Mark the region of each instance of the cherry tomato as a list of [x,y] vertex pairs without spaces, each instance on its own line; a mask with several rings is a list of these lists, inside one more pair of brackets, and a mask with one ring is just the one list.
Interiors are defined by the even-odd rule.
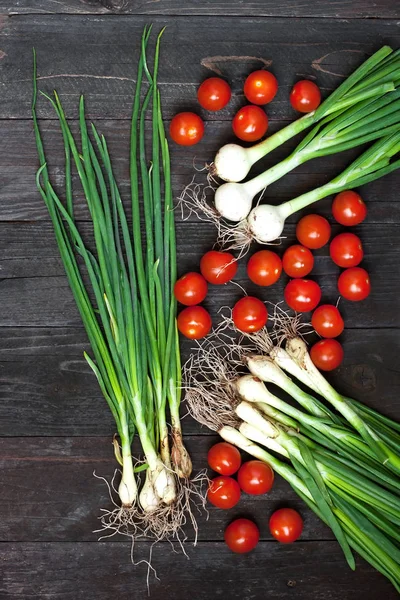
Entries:
[[338,336],[343,332],[344,326],[344,321],[337,307],[333,305],[326,305],[328,304],[318,306],[313,313],[311,323],[316,332],[322,337],[327,338],[334,338]]
[[314,257],[310,250],[304,246],[300,245],[292,245],[284,252],[282,260],[283,268],[287,275],[294,278],[304,277],[310,273],[314,265]]
[[269,250],[261,250],[252,255],[247,264],[247,273],[250,280],[254,283],[261,286],[269,286],[275,283],[280,277],[282,270],[282,262],[280,258],[276,253]]
[[321,298],[321,288],[315,281],[306,279],[292,279],[286,286],[284,292],[284,298],[289,307],[298,312],[305,312],[313,310],[319,303]]
[[176,281],[174,288],[174,294],[178,302],[185,305],[190,306],[201,303],[206,297],[208,289],[207,282],[201,274],[196,272],[188,272]]
[[264,110],[257,106],[251,105],[247,105],[240,109],[233,118],[232,126],[235,134],[238,138],[244,141],[251,142],[257,141],[265,135],[268,127],[268,118]]
[[212,322],[210,315],[202,306],[189,306],[180,312],[177,318],[177,322],[178,330],[186,337],[190,339],[199,339],[205,337],[209,332],[211,330]]
[[210,481],[207,496],[210,503],[219,508],[229,509],[235,506],[239,501],[241,493],[239,485],[233,478],[224,476],[219,476]]
[[370,294],[371,288],[369,275],[365,269],[358,267],[352,267],[343,271],[339,277],[338,284],[339,293],[348,300],[355,301],[360,301],[365,299]]
[[365,218],[367,214],[367,207],[359,194],[353,191],[350,190],[344,191],[338,194],[335,198],[332,205],[332,212],[333,216],[337,222],[345,226],[353,226],[362,222]]
[[246,333],[259,331],[266,323],[268,318],[268,312],[264,303],[260,300],[251,296],[246,296],[240,300],[233,306],[232,315],[233,321],[237,329]]
[[229,103],[231,96],[231,89],[229,85],[225,80],[218,77],[211,77],[202,82],[197,92],[198,101],[203,108],[210,111],[217,111],[223,108]]
[[303,528],[303,521],[300,515],[296,510],[289,508],[281,508],[273,513],[270,519],[269,524],[270,532],[276,539],[282,543],[291,543],[297,540],[301,535]]
[[240,468],[238,474],[238,482],[241,489],[248,494],[253,495],[259,495],[267,493],[272,487],[274,480],[274,473],[271,467],[267,464],[258,460],[251,460],[244,463]]
[[191,112],[182,112],[174,116],[170,124],[170,135],[173,141],[179,145],[188,146],[195,145],[202,139],[204,132],[204,122],[199,116]]
[[257,70],[249,75],[246,80],[244,86],[244,95],[250,103],[257,105],[263,105],[269,103],[276,95],[278,88],[278,82],[275,76],[268,71],[262,70]]
[[321,95],[319,87],[314,82],[307,80],[301,80],[294,85],[290,94],[290,102],[293,108],[298,111],[304,113],[310,112],[316,109],[321,102]]
[[327,219],[319,215],[313,214],[305,216],[298,221],[296,228],[296,235],[299,242],[304,246],[311,249],[318,249],[324,246],[329,240],[331,232],[331,227]]
[[210,448],[207,458],[210,468],[222,475],[228,476],[237,472],[241,464],[241,456],[239,450],[234,446],[226,442],[220,442]]
[[362,261],[364,254],[362,244],[360,238],[355,234],[346,232],[338,235],[333,238],[330,244],[330,255],[334,263],[341,267],[355,267]]
[[245,518],[240,518],[230,523],[224,533],[224,538],[227,545],[233,552],[242,554],[249,552],[255,548],[259,540],[260,535],[259,530],[255,523]]
[[221,252],[212,250],[203,255],[200,262],[200,270],[205,279],[212,284],[224,284],[232,280],[236,273],[238,268],[236,259],[232,254],[225,252]]
[[331,371],[337,368],[342,362],[344,355],[343,346],[335,339],[322,339],[312,346],[310,352],[310,356],[312,361],[317,368],[323,371]]

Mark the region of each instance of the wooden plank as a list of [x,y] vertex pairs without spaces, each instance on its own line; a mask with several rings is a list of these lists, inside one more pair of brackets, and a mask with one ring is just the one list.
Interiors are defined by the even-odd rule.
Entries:
[[[300,19],[290,21],[284,18],[269,19],[225,17],[223,27],[215,17],[153,16],[155,31],[166,24],[167,30],[163,38],[160,78],[165,116],[169,119],[177,110],[198,108],[195,92],[199,82],[206,76],[217,73],[227,77],[232,84],[234,97],[228,108],[214,117],[230,119],[234,108],[243,103],[242,89],[244,77],[252,70],[270,64],[280,83],[278,95],[269,109],[271,118],[292,119],[294,115],[288,101],[289,91],[295,81],[307,77],[315,77],[325,94],[331,91],[369,55],[385,43],[400,47],[400,32],[395,20],[364,20],[361,28],[356,20]],[[78,95],[83,92],[87,97],[87,110],[90,118],[128,118],[131,111],[133,82],[135,77],[135,66],[142,30],[149,17],[137,16],[98,16],[94,23],[89,15],[74,16],[73,20],[67,15],[31,15],[1,19],[0,48],[2,52],[2,67],[0,77],[3,92],[0,110],[0,118],[30,118],[32,66],[31,55],[33,45],[37,49],[40,87],[50,92],[56,86],[63,98],[68,116],[76,113]],[[47,102],[43,99],[40,103],[40,114],[45,117],[53,113]],[[251,42],[242,32],[251,30]]]
[[[254,551],[246,555],[233,555],[222,542],[201,542],[195,549],[188,544],[187,551],[190,562],[182,553],[174,554],[170,547],[160,543],[153,550],[152,563],[157,570],[158,582],[150,573],[150,593],[153,600],[181,600],[195,596],[196,600],[224,597],[246,600],[263,600],[270,597],[279,600],[310,600],[323,600],[340,598],[344,600],[395,600],[398,596],[387,580],[362,561],[357,561],[357,570],[353,572],[347,568],[335,542],[298,542],[287,546],[266,542],[260,543]],[[147,565],[143,564],[134,568],[130,562],[129,542],[75,543],[45,543],[5,543],[0,545],[0,558],[2,565],[2,577],[0,591],[6,600],[20,600],[31,597],[49,600],[85,600],[89,597],[93,600],[108,600],[112,597],[127,600],[147,597],[146,577]],[[149,555],[149,546],[139,542],[135,549],[135,560],[147,560]]]
[[[89,347],[83,329],[63,328],[10,327],[0,329],[0,436],[111,436],[115,428],[112,418],[94,377],[83,357],[83,351]],[[343,336],[345,355],[344,364],[328,377],[337,389],[366,403],[400,421],[400,374],[398,369],[399,341],[398,330],[346,330]],[[199,433],[206,434],[211,433],[187,416],[183,422],[185,434]],[[183,360],[188,359],[193,343],[187,340],[182,343]],[[181,413],[186,412],[184,405]]]
[[378,2],[371,0],[343,0],[333,3],[327,0],[316,3],[309,0],[305,0],[300,3],[295,0],[284,0],[278,3],[268,0],[254,0],[242,3],[230,3],[226,0],[199,2],[195,0],[186,0],[182,2],[170,0],[160,0],[156,3],[152,2],[139,2],[135,0],[56,0],[13,0],[13,2],[0,2],[0,13],[13,15],[34,13],[43,14],[106,14],[187,15],[238,16],[256,16],[321,17],[350,18],[397,18],[398,14],[395,3],[390,0],[382,0]]

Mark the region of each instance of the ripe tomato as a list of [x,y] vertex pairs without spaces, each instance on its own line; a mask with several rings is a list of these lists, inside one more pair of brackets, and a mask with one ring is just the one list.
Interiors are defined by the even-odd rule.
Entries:
[[280,277],[282,270],[282,262],[280,258],[276,253],[269,250],[261,250],[252,255],[247,264],[247,273],[250,280],[254,283],[261,286],[269,286],[275,283]]
[[239,485],[233,478],[224,476],[219,476],[210,481],[207,496],[210,503],[219,508],[229,509],[235,506],[239,501],[241,493]]
[[210,468],[222,475],[228,476],[234,474],[240,468],[241,462],[241,456],[239,450],[234,446],[226,442],[220,442],[210,448],[207,458]]
[[174,288],[174,294],[178,302],[185,305],[190,306],[201,303],[206,297],[208,289],[207,282],[201,274],[196,272],[188,272],[176,281]]
[[232,313],[233,322],[238,330],[246,333],[259,331],[266,323],[268,318],[268,312],[264,303],[260,300],[251,296],[246,296],[237,302],[233,308]]
[[300,515],[296,510],[289,508],[283,508],[274,512],[271,517],[269,523],[270,532],[276,539],[282,543],[291,543],[297,540],[301,535],[303,528],[303,521]]
[[204,278],[211,284],[224,284],[230,281],[236,275],[237,269],[237,262],[235,258],[232,254],[225,252],[221,252],[212,250],[203,255],[200,262],[200,270]]
[[338,281],[338,286],[339,292],[345,299],[353,301],[360,301],[365,299],[370,294],[371,288],[369,275],[365,269],[358,267],[353,267],[347,269],[340,274]]
[[195,145],[202,139],[204,132],[204,124],[202,119],[197,115],[191,112],[182,112],[174,116],[170,124],[170,135],[173,141],[179,145],[188,146]]
[[240,518],[230,523],[224,533],[224,538],[227,545],[233,552],[242,554],[249,552],[255,548],[259,540],[260,535],[259,530],[255,523],[245,518]]
[[305,312],[313,310],[319,303],[321,298],[321,288],[315,281],[306,279],[292,279],[286,286],[284,292],[284,298],[289,307],[298,312]]
[[240,109],[233,118],[232,126],[235,134],[238,138],[244,141],[251,142],[257,141],[265,135],[268,127],[268,118],[264,110],[257,106],[251,105],[247,105]]
[[274,473],[271,467],[267,464],[258,460],[251,460],[244,463],[240,468],[238,474],[238,482],[241,490],[251,495],[260,495],[268,492],[272,487],[274,480]]
[[356,234],[346,232],[338,235],[333,238],[330,244],[330,255],[334,263],[341,267],[355,267],[362,261],[364,254],[362,244],[360,239]]
[[321,95],[319,87],[314,82],[307,80],[301,80],[294,85],[290,94],[290,102],[293,108],[298,111],[304,113],[310,112],[316,109],[321,102]]
[[318,249],[324,246],[329,240],[331,232],[331,227],[327,219],[319,215],[311,214],[300,219],[296,227],[296,235],[299,242],[308,248],[313,249]]
[[315,310],[312,316],[311,323],[316,332],[322,337],[327,338],[334,338],[338,336],[343,332],[344,326],[344,321],[337,307],[333,305],[320,305]]
[[282,260],[283,268],[287,275],[294,278],[304,277],[310,273],[314,265],[314,257],[310,250],[304,246],[300,245],[292,245],[284,252]]
[[322,339],[312,346],[310,352],[310,356],[312,361],[317,368],[323,371],[331,371],[340,365],[344,356],[343,346],[335,339]]
[[212,322],[210,315],[202,306],[189,306],[180,312],[177,318],[177,326],[179,331],[186,337],[190,339],[199,339],[205,337],[209,332],[211,330]]
[[268,71],[262,70],[257,70],[249,75],[246,80],[244,86],[244,95],[250,103],[257,105],[261,105],[269,103],[276,95],[278,88],[278,82],[275,76]]
[[350,190],[344,191],[338,194],[335,198],[332,205],[332,212],[333,216],[337,222],[345,226],[353,226],[359,224],[365,219],[367,212],[367,208],[360,195],[353,191]]
[[225,80],[218,77],[211,77],[202,82],[197,92],[198,101],[203,108],[210,111],[218,111],[227,105],[231,97],[231,89],[229,85]]

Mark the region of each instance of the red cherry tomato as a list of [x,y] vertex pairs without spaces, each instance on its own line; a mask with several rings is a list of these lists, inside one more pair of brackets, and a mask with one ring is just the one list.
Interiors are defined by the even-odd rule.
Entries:
[[338,281],[338,286],[339,292],[345,299],[353,301],[360,301],[365,299],[370,294],[371,288],[369,275],[365,269],[358,267],[353,267],[347,269],[340,274]]
[[290,102],[293,108],[298,111],[304,113],[310,112],[316,109],[321,102],[321,95],[319,87],[314,82],[307,80],[301,80],[294,85],[290,94]]
[[334,263],[341,267],[355,267],[362,261],[364,254],[362,244],[360,239],[356,234],[346,232],[338,235],[333,238],[330,244],[330,255]]
[[185,305],[190,306],[201,303],[206,297],[208,289],[207,282],[201,274],[196,272],[188,272],[176,281],[174,288],[174,294],[178,302]]
[[210,481],[207,496],[210,503],[219,508],[229,509],[235,506],[239,501],[241,493],[239,485],[233,478],[224,476],[219,476]]
[[274,512],[271,517],[269,523],[270,532],[276,539],[282,543],[291,543],[297,540],[301,535],[303,528],[303,521],[300,515],[296,510],[289,508],[283,508]]
[[251,460],[244,463],[240,468],[238,474],[238,482],[241,489],[248,494],[253,495],[259,495],[267,493],[272,487],[274,480],[274,473],[271,467],[267,464],[258,460]]
[[190,339],[199,339],[205,337],[211,329],[212,325],[212,321],[209,313],[201,306],[189,306],[180,312],[177,318],[177,322],[178,330],[186,337]]
[[207,458],[210,468],[222,475],[228,476],[237,472],[241,464],[241,456],[239,450],[234,446],[226,442],[220,442],[210,448]]
[[242,519],[237,519],[229,524],[224,533],[224,538],[227,545],[233,552],[242,554],[249,552],[255,548],[259,540],[260,535],[259,530],[255,523],[247,519],[241,518]]
[[300,219],[296,227],[296,235],[299,242],[304,246],[311,249],[318,249],[324,246],[329,240],[331,232],[331,228],[329,222],[322,216],[314,214],[310,214]]
[[221,252],[212,250],[203,255],[200,262],[200,269],[202,274],[207,281],[212,284],[224,284],[232,280],[236,273],[238,268],[236,259],[232,254],[225,252]]
[[278,82],[275,76],[268,71],[263,70],[259,70],[250,74],[247,78],[244,85],[244,95],[250,103],[257,105],[263,105],[269,103],[276,95],[278,88]]
[[233,322],[238,330],[246,333],[259,331],[266,323],[268,318],[268,312],[264,303],[260,300],[251,296],[246,296],[237,302],[233,308],[232,313]]
[[264,110],[257,106],[251,105],[247,105],[240,109],[233,118],[232,126],[235,134],[238,138],[244,141],[251,142],[257,141],[265,135],[268,127],[268,118]]
[[304,277],[310,273],[314,265],[314,257],[310,250],[304,246],[300,245],[292,245],[284,253],[282,260],[283,268],[287,275],[294,278]]
[[367,208],[360,195],[353,191],[349,190],[350,191],[344,191],[338,194],[335,198],[332,205],[332,212],[333,216],[337,222],[345,226],[353,226],[362,222],[365,218],[367,214]]
[[327,338],[334,338],[338,336],[343,332],[344,326],[344,321],[337,307],[332,305],[320,305],[315,310],[312,316],[311,323],[316,332],[322,337]]
[[292,279],[286,286],[284,292],[284,298],[289,307],[298,312],[305,312],[313,310],[319,303],[321,298],[321,288],[315,281],[306,279]]
[[276,253],[269,250],[261,250],[252,255],[247,264],[247,273],[250,280],[254,283],[261,286],[269,286],[275,283],[280,277],[282,270],[282,262],[280,258]]
[[202,139],[204,132],[204,122],[199,116],[191,112],[182,112],[174,116],[170,124],[170,135],[173,141],[179,145],[188,146],[195,145]]
[[231,89],[229,85],[225,80],[218,77],[211,77],[202,82],[197,92],[198,101],[203,108],[210,111],[217,111],[223,108],[229,103],[231,96]]
[[330,371],[336,369],[342,362],[344,355],[343,346],[335,339],[322,339],[312,346],[310,352],[310,356],[312,361],[317,368],[323,371]]

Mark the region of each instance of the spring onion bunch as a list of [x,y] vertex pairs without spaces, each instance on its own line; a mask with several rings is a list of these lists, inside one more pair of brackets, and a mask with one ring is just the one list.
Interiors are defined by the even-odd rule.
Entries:
[[[157,39],[152,72],[145,56],[152,28],[144,28],[132,113],[130,145],[130,170],[132,225],[128,222],[105,137],[99,133],[93,123],[88,129],[83,96],[79,105],[79,137],[73,135],[57,93],[51,97],[43,94],[51,104],[59,120],[65,151],[65,200],[53,186],[36,114],[37,92],[36,60],[34,58],[34,89],[32,111],[40,167],[37,173],[37,186],[48,210],[68,280],[92,349],[92,358],[85,351],[85,358],[93,371],[114,418],[120,442],[114,442],[116,459],[123,469],[118,491],[121,506],[113,524],[134,525],[136,517],[156,523],[156,535],[160,537],[182,523],[183,518],[176,505],[182,497],[179,477],[187,479],[191,473],[191,461],[183,443],[179,414],[180,392],[180,359],[173,288],[176,278],[176,249],[169,153],[163,125],[157,77],[161,31]],[[74,200],[82,192],[73,190],[72,170],[78,174],[94,234],[94,244],[91,248],[82,237],[74,213]],[[138,434],[146,463],[135,468],[132,456],[132,440]],[[151,147],[145,143],[145,117],[149,112],[151,116]],[[145,469],[146,473],[144,484],[139,493],[134,471]],[[167,423],[167,405],[170,409],[172,450]],[[172,511],[178,521],[170,524]],[[144,236],[141,231],[142,216],[144,220]]]

